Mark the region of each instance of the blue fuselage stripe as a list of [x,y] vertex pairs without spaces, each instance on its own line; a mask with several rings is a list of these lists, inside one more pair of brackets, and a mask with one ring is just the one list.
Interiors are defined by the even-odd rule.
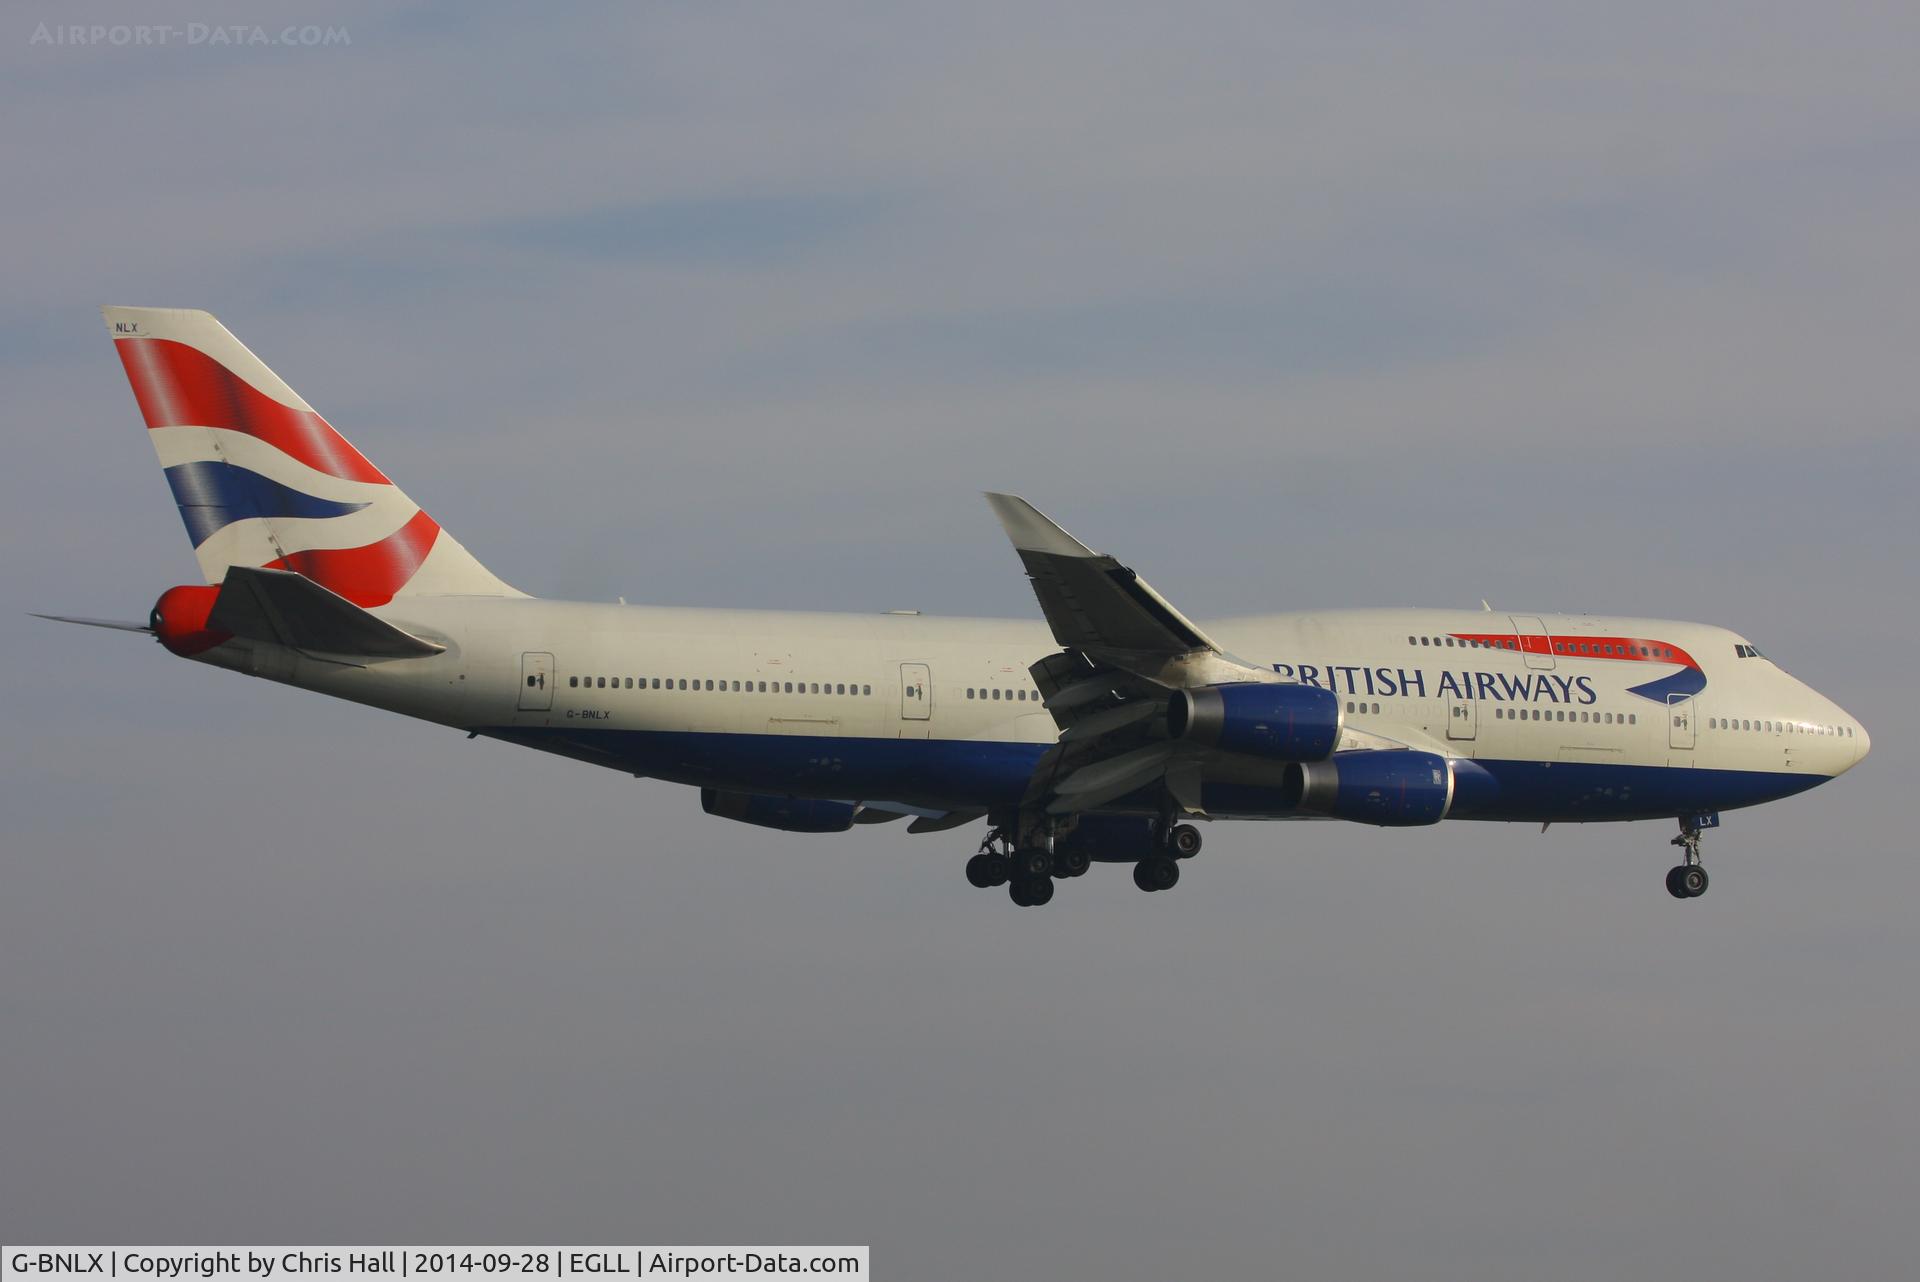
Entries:
[[[1047,744],[963,740],[842,738],[730,733],[481,727],[479,733],[632,773],[690,785],[745,791],[854,800],[888,800],[942,809],[990,809],[1017,805]],[[1475,763],[1498,785],[1468,813],[1457,807],[1450,818],[1567,822],[1644,819],[1740,808],[1794,795],[1828,780],[1819,774],[1590,763],[1479,759]],[[1214,783],[1203,790],[1206,810],[1219,816],[1272,816],[1287,813],[1276,789]]]

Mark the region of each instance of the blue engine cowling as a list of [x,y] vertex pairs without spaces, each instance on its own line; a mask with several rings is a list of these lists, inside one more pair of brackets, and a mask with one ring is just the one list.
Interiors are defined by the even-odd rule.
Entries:
[[1438,823],[1450,812],[1455,796],[1455,776],[1448,760],[1436,754],[1408,749],[1342,752],[1323,762],[1305,763],[1289,767],[1287,789],[1298,794],[1298,809],[1351,821],[1382,826],[1417,826]]
[[1302,684],[1234,683],[1176,691],[1169,705],[1168,726],[1171,737],[1265,759],[1290,762],[1318,762],[1329,758],[1338,742],[1342,723],[1340,701],[1332,691]]
[[860,807],[854,803],[717,790],[712,788],[701,788],[701,802],[705,813],[754,825],[791,832],[832,833],[848,831],[856,821]]

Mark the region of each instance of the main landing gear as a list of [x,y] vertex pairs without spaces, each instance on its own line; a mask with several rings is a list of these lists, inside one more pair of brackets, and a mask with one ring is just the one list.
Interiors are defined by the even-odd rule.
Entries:
[[1181,872],[1178,861],[1190,858],[1199,852],[1203,843],[1201,833],[1193,825],[1180,824],[1164,827],[1161,850],[1135,863],[1133,878],[1139,890],[1151,893],[1170,889],[1178,883]]
[[1701,829],[1693,818],[1684,816],[1680,820],[1680,834],[1669,843],[1683,850],[1684,862],[1670,869],[1665,880],[1668,892],[1677,899],[1697,898],[1705,893],[1709,884],[1709,877],[1701,862]]
[[994,827],[982,842],[979,850],[966,864],[966,878],[975,887],[984,889],[1006,885],[1011,901],[1018,906],[1038,906],[1049,902],[1054,895],[1054,878],[1079,876],[1086,873],[1089,863],[1086,856],[1055,852],[1043,846],[1018,847],[1004,828]]
[[[975,888],[988,889],[1006,885],[1011,902],[1019,906],[1039,906],[1052,900],[1056,880],[1082,876],[1089,870],[1091,858],[1083,848],[1050,848],[1054,843],[1019,845],[1008,826],[993,826],[965,867],[967,879]],[[1180,878],[1179,862],[1198,853],[1202,844],[1201,832],[1190,824],[1162,825],[1155,850],[1134,864],[1134,883],[1145,892],[1170,889]]]

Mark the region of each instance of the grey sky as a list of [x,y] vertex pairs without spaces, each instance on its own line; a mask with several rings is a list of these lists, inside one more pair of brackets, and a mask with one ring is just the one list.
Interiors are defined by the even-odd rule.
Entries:
[[[1903,781],[1915,776],[1916,335],[1920,335],[1920,19],[1911,5],[1301,6],[619,6],[556,19],[513,9],[104,5],[15,9],[0,29],[0,156],[8,176],[0,353],[14,465],[0,472],[1,641],[19,666],[0,746],[0,1239],[870,1241],[886,1277],[1262,1275],[1424,1279],[1906,1277],[1920,1248],[1920,950]],[[535,594],[658,602],[1029,615],[1033,602],[977,491],[1016,489],[1200,616],[1308,606],[1477,603],[1706,619],[1737,628],[1868,724],[1875,755],[1846,779],[1711,833],[1712,894],[1682,906],[1664,895],[1665,826],[1218,827],[1175,894],[1149,897],[1103,868],[1033,912],[964,885],[968,835],[788,837],[706,819],[692,796],[178,662],[151,644],[28,620],[27,608],[134,617],[194,567],[94,306],[102,302],[208,307],[497,571]],[[30,37],[46,21],[328,23],[351,32],[345,49],[45,47]]]

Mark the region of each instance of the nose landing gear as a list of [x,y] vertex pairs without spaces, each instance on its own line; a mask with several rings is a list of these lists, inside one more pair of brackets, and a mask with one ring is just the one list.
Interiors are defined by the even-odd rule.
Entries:
[[1683,862],[1669,870],[1666,879],[1667,891],[1678,900],[1698,897],[1705,893],[1709,884],[1709,877],[1702,864],[1700,851],[1702,827],[1699,816],[1682,816],[1679,821],[1681,833],[1669,842],[1683,851]]

